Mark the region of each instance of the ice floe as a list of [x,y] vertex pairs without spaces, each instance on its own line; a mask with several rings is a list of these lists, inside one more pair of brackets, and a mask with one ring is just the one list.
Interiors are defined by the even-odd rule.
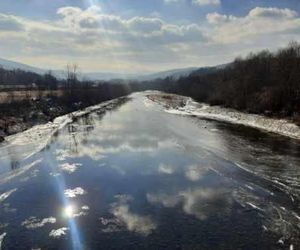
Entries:
[[52,217],[41,219],[43,220],[38,219],[35,217],[31,217],[22,222],[22,226],[24,226],[28,229],[33,229],[40,228],[47,224],[52,224],[56,223],[56,218]]
[[0,250],[2,249],[2,243],[6,235],[6,233],[4,233],[0,235]]
[[10,195],[16,191],[17,191],[16,187],[15,189],[12,189],[0,195],[0,203],[7,199]]
[[71,164],[69,163],[65,163],[60,165],[61,170],[70,174],[75,172],[78,168],[82,166],[82,164],[78,163]]
[[54,230],[51,230],[51,233],[50,231],[49,236],[55,238],[59,238],[64,235],[66,235],[66,234],[69,229],[70,228],[64,227]]
[[65,196],[69,198],[76,198],[74,197],[80,196],[86,194],[86,192],[83,188],[79,187],[77,187],[73,189],[66,189],[64,192]]

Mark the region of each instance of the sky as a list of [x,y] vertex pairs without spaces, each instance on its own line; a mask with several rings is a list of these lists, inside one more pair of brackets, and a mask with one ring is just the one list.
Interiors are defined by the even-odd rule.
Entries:
[[245,56],[249,53],[267,49],[272,51],[285,46],[291,41],[300,41],[300,0],[12,0],[0,0],[0,58],[16,61],[46,69],[65,69],[67,64],[76,63],[83,72],[100,72],[137,73],[154,72],[178,68],[207,66],[218,65],[229,62],[240,56]]

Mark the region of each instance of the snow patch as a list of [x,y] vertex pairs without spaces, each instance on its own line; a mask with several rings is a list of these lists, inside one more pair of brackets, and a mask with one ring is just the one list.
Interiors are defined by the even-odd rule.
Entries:
[[16,191],[17,191],[16,187],[15,189],[10,190],[0,195],[0,203],[7,199],[10,195]]
[[86,191],[80,187],[76,187],[78,188],[70,189],[66,189],[64,192],[65,196],[69,198],[74,198],[80,195],[82,195],[86,194]]
[[56,230],[51,230],[51,233],[50,231],[49,236],[55,238],[59,238],[64,235],[66,235],[66,232],[70,229],[66,227],[61,227],[63,228],[60,228]]
[[206,104],[194,102],[191,98],[188,98],[184,107],[182,107],[167,109],[165,111],[172,114],[188,115],[192,115],[200,117],[206,118],[238,124],[248,126],[259,129],[279,134],[293,138],[300,139],[300,127],[290,121],[283,119],[278,119],[270,118],[260,115],[251,114],[245,113],[231,109],[218,106],[211,106]]
[[43,220],[38,219],[35,217],[31,217],[22,222],[22,226],[24,226],[28,229],[34,229],[43,227],[46,224],[52,224],[56,223],[56,218],[52,217],[41,219]]
[[6,235],[6,233],[4,233],[0,235],[0,250],[2,249],[2,243]]

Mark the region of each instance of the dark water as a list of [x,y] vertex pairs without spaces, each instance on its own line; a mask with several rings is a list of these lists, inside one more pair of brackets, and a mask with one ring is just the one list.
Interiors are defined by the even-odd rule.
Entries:
[[300,145],[297,141],[247,128],[213,121],[168,114],[159,106],[147,100],[144,94],[135,94],[132,99],[109,111],[100,110],[80,118],[57,133],[45,149],[25,160],[16,160],[19,153],[11,149],[8,156],[4,146],[0,147],[0,202],[0,241],[4,250],[40,249],[300,249],[300,209],[299,205],[300,185]]

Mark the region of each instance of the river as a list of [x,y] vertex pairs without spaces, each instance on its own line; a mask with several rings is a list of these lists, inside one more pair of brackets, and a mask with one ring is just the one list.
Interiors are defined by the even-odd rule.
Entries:
[[300,141],[242,126],[194,117],[166,113],[162,106],[149,100],[144,93],[135,93],[109,110],[101,109],[80,117],[57,132],[43,150],[23,159],[17,156],[23,153],[5,144],[0,145],[0,250],[41,249],[224,249],[300,249]]

